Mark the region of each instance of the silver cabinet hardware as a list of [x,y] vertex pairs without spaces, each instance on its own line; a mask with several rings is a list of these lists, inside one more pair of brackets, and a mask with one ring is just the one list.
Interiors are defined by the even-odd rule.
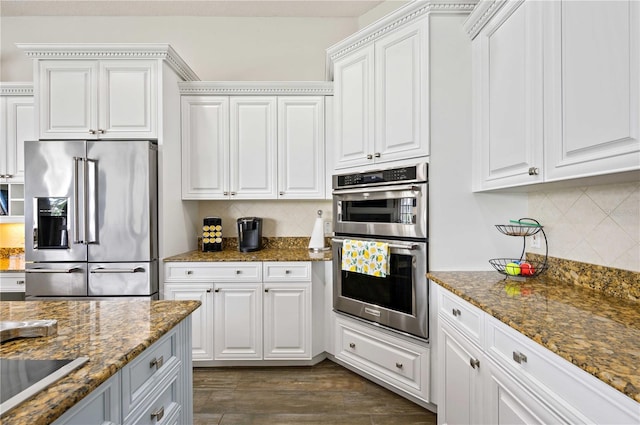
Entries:
[[164,414],[164,407],[162,406],[155,411],[151,413],[151,418],[152,420],[156,420],[158,422],[163,418]]
[[212,291],[211,287],[210,289],[209,287],[206,291],[207,293],[211,293]]
[[265,293],[268,293],[269,291],[268,287],[267,289],[266,287],[264,290]]
[[530,167],[528,170],[528,174],[531,176],[538,175],[539,173],[539,169],[536,167]]
[[461,311],[459,309],[453,308],[452,311],[453,316],[457,317],[460,316],[461,316]]
[[232,196],[235,196],[237,193],[232,191],[231,193],[230,191],[230,195]]
[[96,134],[96,130],[90,129],[89,130],[89,134]]
[[72,268],[62,269],[43,269],[39,268],[35,269],[26,269],[25,272],[28,273],[73,273],[79,271],[81,271],[81,269],[77,267],[70,267]]
[[163,366],[164,362],[163,356],[158,357],[160,358],[153,358],[150,362],[149,366],[151,367],[149,368],[156,368],[156,370],[160,369]]
[[25,283],[25,281],[23,280],[20,280],[16,281],[16,284],[20,285],[24,285]]
[[282,191],[280,191],[279,194],[281,196],[283,196],[285,193]]
[[354,343],[349,343],[349,347],[352,349],[355,349],[356,348],[356,344]]
[[213,291],[217,293],[221,291],[219,290],[221,289],[217,288]]
[[241,270],[236,270],[235,273],[237,274],[241,274]]
[[289,274],[292,272],[289,270],[285,270],[285,274]]
[[403,368],[403,364],[398,362],[395,363],[396,368],[401,369]]
[[370,160],[374,157],[373,156],[372,154],[367,154],[366,158]]
[[479,360],[471,358],[470,360],[470,364],[473,369],[479,368],[480,364]]
[[192,275],[193,273],[193,271],[192,270],[188,270],[184,273],[187,275]]
[[376,152],[375,154],[374,152],[374,157],[376,158],[380,158],[381,156],[382,155],[378,152]]
[[102,129],[98,129],[97,132],[99,134],[105,134],[106,132],[106,130]]
[[527,356],[524,354],[520,352],[513,351],[513,359],[516,363],[520,364],[524,362],[525,364],[527,361]]
[[224,196],[228,196],[229,194],[229,192],[225,191],[223,193]]

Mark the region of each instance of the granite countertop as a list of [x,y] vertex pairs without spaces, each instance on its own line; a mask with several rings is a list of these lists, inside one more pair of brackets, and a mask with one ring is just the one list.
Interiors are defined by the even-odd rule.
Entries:
[[18,261],[8,258],[0,258],[0,273],[17,273],[24,272],[25,268],[24,261]]
[[39,319],[57,319],[57,335],[48,337],[16,339],[0,343],[0,358],[38,359],[71,359],[83,356],[90,358],[88,362],[68,375],[0,417],[0,422],[5,425],[17,424],[44,425],[52,422],[169,331],[200,306],[200,301],[159,301],[115,300],[111,301],[18,301],[0,302],[0,319],[15,321]]
[[503,276],[493,271],[481,272],[430,272],[427,276],[436,283],[464,299],[565,359],[603,381],[636,401],[640,402],[640,302],[613,296],[542,275],[523,282],[505,280]]
[[236,249],[227,248],[222,251],[216,252],[203,252],[196,250],[165,258],[164,262],[225,262],[248,261],[281,261],[285,262],[302,261],[331,261],[332,257],[331,251],[315,253],[311,252],[307,249],[295,248],[269,248],[253,252],[240,252]]

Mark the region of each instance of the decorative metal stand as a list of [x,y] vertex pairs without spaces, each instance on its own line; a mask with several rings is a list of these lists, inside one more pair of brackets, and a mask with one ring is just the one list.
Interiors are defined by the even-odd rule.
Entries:
[[[509,236],[519,236],[523,237],[523,246],[520,258],[498,258],[489,260],[490,264],[500,273],[510,279],[523,281],[529,278],[537,276],[547,270],[548,248],[547,238],[542,225],[537,220],[530,218],[522,218],[518,220],[511,220],[512,224],[504,225],[496,225],[496,228],[502,233]],[[529,261],[525,259],[526,242],[526,238],[539,233],[541,233],[544,239],[545,247],[545,255],[543,261]]]

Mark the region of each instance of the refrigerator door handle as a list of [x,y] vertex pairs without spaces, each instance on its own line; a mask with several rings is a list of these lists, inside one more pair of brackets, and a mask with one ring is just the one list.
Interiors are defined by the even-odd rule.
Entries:
[[26,273],[73,273],[79,271],[83,270],[82,269],[77,267],[70,267],[72,268],[64,269],[46,269],[42,268],[28,269],[25,270]]
[[97,217],[98,213],[97,208],[98,203],[97,184],[97,160],[87,158],[86,161],[87,173],[85,173],[85,196],[86,202],[85,209],[85,228],[86,244],[98,244],[98,236]]
[[128,269],[118,268],[111,268],[97,267],[95,268],[90,270],[90,273],[134,273],[145,272],[145,269],[142,267],[137,267]]
[[[74,215],[74,220],[73,243],[76,244],[84,244],[86,235],[86,227],[81,238],[80,233],[80,211],[79,180],[80,182],[79,173],[79,168],[80,162],[83,162],[83,182],[85,174],[84,171],[84,158],[80,157],[73,157],[73,193]],[[83,207],[83,215],[85,209]],[[86,191],[86,184],[84,187]]]

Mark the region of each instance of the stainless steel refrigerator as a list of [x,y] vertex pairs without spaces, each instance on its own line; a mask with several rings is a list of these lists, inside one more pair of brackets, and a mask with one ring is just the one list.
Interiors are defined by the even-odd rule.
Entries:
[[152,299],[158,298],[157,145],[150,141],[78,141],[25,141],[25,225],[26,299],[38,299],[56,297],[142,297]]

